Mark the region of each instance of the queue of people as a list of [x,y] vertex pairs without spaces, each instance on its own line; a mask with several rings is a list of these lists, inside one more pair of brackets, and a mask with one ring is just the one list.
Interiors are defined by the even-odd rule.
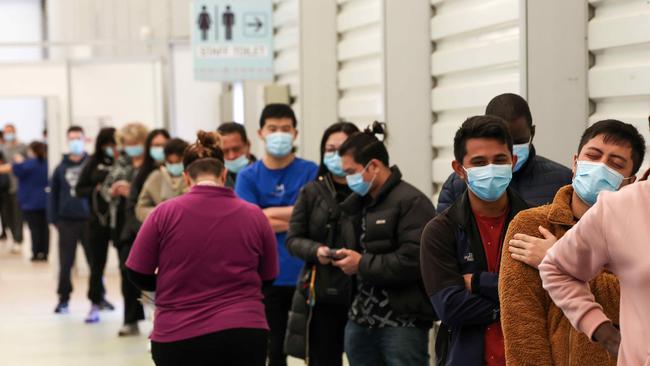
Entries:
[[[606,365],[647,363],[645,330],[647,298],[638,292],[648,281],[640,228],[648,216],[648,182],[635,182],[645,154],[645,141],[634,126],[617,120],[602,120],[585,129],[570,169],[539,155],[533,144],[536,128],[526,100],[516,94],[502,94],[490,100],[484,115],[468,117],[454,135],[453,172],[443,186],[436,209],[430,198],[402,179],[400,169],[392,164],[385,143],[389,137],[385,125],[376,122],[362,131],[353,123],[338,121],[325,130],[321,140],[319,165],[296,156],[297,118],[289,105],[269,104],[261,113],[258,134],[266,153],[257,161],[243,125],[225,122],[214,132],[200,131],[191,145],[161,129],[149,131],[141,123],[130,123],[118,130],[104,127],[97,136],[93,155],[86,154],[84,129],[74,126],[67,130],[68,151],[50,179],[48,197],[46,146],[32,142],[23,156],[11,125],[4,130],[5,141],[12,141],[0,167],[0,178],[13,174],[17,181],[0,183],[17,187],[16,199],[31,231],[35,260],[47,258],[49,238],[44,214],[58,229],[60,269],[56,313],[67,313],[72,286],[70,276],[78,242],[82,244],[90,269],[88,323],[100,322],[100,311],[115,308],[105,297],[103,278],[110,242],[118,249],[125,318],[119,336],[139,335],[138,322],[144,318],[141,290],[155,301],[152,358],[157,365],[286,365],[288,356],[303,358],[308,365],[343,365],[344,354],[351,365],[429,365],[429,332],[436,322],[435,363],[441,365]],[[12,193],[0,194],[3,206]],[[16,236],[11,218],[7,227]]]

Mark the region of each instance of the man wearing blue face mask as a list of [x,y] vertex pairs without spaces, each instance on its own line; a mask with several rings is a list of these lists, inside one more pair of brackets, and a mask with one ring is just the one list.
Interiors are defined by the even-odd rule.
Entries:
[[221,148],[224,155],[224,160],[225,166],[228,172],[228,180],[225,185],[230,188],[235,184],[238,173],[256,161],[256,157],[250,153],[251,144],[248,139],[246,131],[243,125],[235,122],[228,122],[220,125],[217,130],[221,137]]
[[[571,172],[568,168],[541,156],[537,154],[533,142],[536,127],[533,122],[528,103],[520,96],[515,94],[507,93],[494,97],[489,103],[486,108],[485,114],[503,118],[507,122],[513,142],[513,154],[518,158],[513,170],[513,175],[509,186],[531,206],[539,206],[551,202],[559,188],[571,183]],[[454,172],[449,177],[443,186],[439,196],[437,209],[440,214],[455,202],[465,191],[467,186],[458,174]]]
[[68,304],[72,290],[71,269],[74,263],[78,242],[82,245],[86,258],[89,263],[92,256],[90,252],[90,236],[88,221],[90,217],[90,208],[88,200],[84,197],[77,196],[75,188],[79,180],[83,165],[87,159],[85,151],[85,138],[83,128],[76,126],[72,126],[67,130],[68,149],[69,153],[64,156],[62,162],[56,167],[51,178],[48,205],[48,221],[56,226],[59,233],[59,276],[57,292],[59,296],[59,302],[55,309],[55,313],[60,314],[68,313],[69,309]]
[[294,204],[302,187],[317,177],[318,166],[312,162],[296,157],[293,145],[298,133],[296,116],[290,106],[285,104],[268,104],[261,113],[258,137],[265,142],[266,153],[263,158],[240,171],[235,186],[235,192],[241,198],[262,208],[276,234],[280,265],[280,272],[273,285],[264,290],[266,314],[270,329],[269,366],[286,365],[286,355],[283,350],[288,314],[299,273],[303,265],[302,261],[289,255],[285,246],[285,241]]
[[428,343],[428,333],[435,317],[433,310],[424,293],[420,272],[419,239],[424,226],[436,213],[430,198],[402,179],[401,171],[395,166],[390,167],[387,148],[375,135],[385,136],[383,126],[376,121],[372,128],[350,136],[339,150],[348,185],[354,193],[342,205],[342,209],[352,220],[342,230],[358,240],[353,243],[346,243],[347,249],[338,250],[333,259],[333,265],[340,268],[345,274],[356,277],[357,286],[345,330],[345,351],[352,366],[375,365],[405,365],[424,366],[429,364]]
[[500,307],[497,289],[499,268],[503,239],[509,223],[518,212],[529,207],[513,190],[508,188],[517,159],[513,154],[512,139],[505,121],[495,116],[475,116],[466,120],[456,134],[454,140],[454,160],[452,164],[454,171],[467,185],[468,189],[450,208],[430,222],[423,231],[421,249],[421,270],[427,293],[442,323],[436,342],[440,364],[451,365],[505,365],[504,342],[500,324]]

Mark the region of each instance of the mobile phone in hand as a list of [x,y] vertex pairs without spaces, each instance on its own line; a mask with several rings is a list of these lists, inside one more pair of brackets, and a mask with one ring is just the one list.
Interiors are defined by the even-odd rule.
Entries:
[[337,254],[338,249],[329,249],[327,257],[332,260],[335,261],[340,260],[345,258],[346,256],[341,254]]

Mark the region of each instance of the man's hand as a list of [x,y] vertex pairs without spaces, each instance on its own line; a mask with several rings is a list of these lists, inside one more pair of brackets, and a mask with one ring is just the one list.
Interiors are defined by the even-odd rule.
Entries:
[[317,256],[319,263],[323,265],[327,265],[331,263],[332,262],[329,256],[329,248],[326,246],[320,246],[317,251]]
[[613,326],[611,322],[605,322],[598,327],[594,333],[593,338],[602,346],[614,357],[618,357],[618,351],[620,346],[621,338],[620,331]]
[[472,289],[472,286],[471,286],[473,275],[473,274],[469,273],[471,274],[464,274],[463,277],[465,285],[466,290],[470,291],[471,293]]
[[287,232],[289,227],[289,223],[293,210],[293,206],[288,206],[284,207],[270,207],[262,210],[267,218],[272,228],[275,233],[282,233]]
[[347,249],[341,249],[336,252],[337,257],[338,255],[345,258],[338,260],[332,262],[333,265],[340,268],[345,274],[349,275],[353,275],[358,273],[359,265],[362,255],[355,251]]
[[538,228],[544,239],[531,236],[524,234],[515,234],[512,240],[510,240],[508,249],[513,259],[517,260],[537,269],[541,263],[547,252],[555,243],[557,239],[551,232],[541,226]]
[[19,164],[23,163],[25,161],[25,157],[21,154],[15,154],[13,158],[14,163]]

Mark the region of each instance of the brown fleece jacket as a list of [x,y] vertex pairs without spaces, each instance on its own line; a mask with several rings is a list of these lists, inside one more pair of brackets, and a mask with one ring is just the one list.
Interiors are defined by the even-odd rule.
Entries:
[[[572,366],[616,365],[616,359],[610,356],[604,348],[592,342],[582,333],[575,330],[559,308],[555,306],[547,293],[543,288],[538,270],[513,259],[508,250],[508,244],[515,234],[520,233],[538,237],[542,237],[538,229],[539,225],[547,228],[559,239],[577,222],[571,209],[573,190],[572,186],[565,186],[556,195],[552,204],[526,210],[519,213],[511,222],[505,238],[499,278],[499,292],[501,315],[501,323],[504,336],[506,360],[507,365],[530,365],[541,366],[545,365]],[[590,287],[597,302],[601,304],[607,316],[618,325],[620,290],[618,280],[613,274],[603,272],[590,282]]]

